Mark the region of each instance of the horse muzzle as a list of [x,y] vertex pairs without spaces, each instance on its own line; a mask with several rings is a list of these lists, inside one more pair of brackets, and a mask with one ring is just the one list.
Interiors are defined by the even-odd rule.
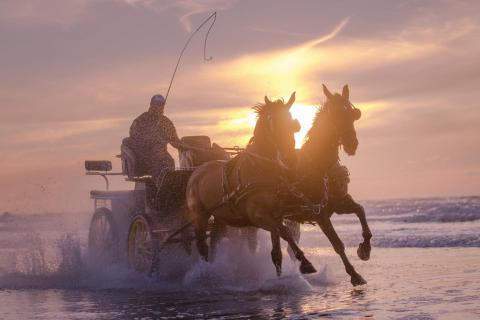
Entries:
[[356,137],[352,139],[351,139],[347,142],[348,141],[343,141],[342,145],[344,150],[347,154],[347,155],[352,156],[356,154],[356,151],[359,143]]

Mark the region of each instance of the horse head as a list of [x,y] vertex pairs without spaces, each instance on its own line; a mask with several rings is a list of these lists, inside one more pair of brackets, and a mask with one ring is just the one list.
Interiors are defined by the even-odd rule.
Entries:
[[343,147],[344,151],[349,155],[354,155],[358,146],[358,141],[354,124],[355,121],[361,118],[361,111],[352,104],[349,99],[349,90],[348,85],[344,85],[341,96],[339,93],[333,94],[329,91],[325,85],[323,85],[323,91],[327,98],[323,108],[327,115],[336,133],[339,142]]
[[294,133],[300,131],[300,125],[297,119],[293,119],[289,111],[295,100],[295,91],[286,103],[281,99],[273,101],[265,96],[265,103],[257,105],[253,108],[257,114],[257,121],[254,132],[254,136],[252,140],[255,144],[258,151],[269,157],[278,159],[281,164],[292,168],[296,163],[296,159]]

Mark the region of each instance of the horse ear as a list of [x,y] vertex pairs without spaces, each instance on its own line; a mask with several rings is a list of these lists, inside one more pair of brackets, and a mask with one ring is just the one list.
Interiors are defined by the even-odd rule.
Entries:
[[286,104],[286,105],[289,109],[293,104],[296,98],[296,92],[293,92],[291,95],[291,96]]
[[342,93],[342,97],[347,100],[349,100],[349,89],[348,85],[345,85],[343,88]]
[[329,99],[333,98],[333,95],[332,94],[327,88],[324,84],[322,84],[323,88],[323,91],[327,98]]
[[265,95],[264,100],[266,104],[271,104],[271,102],[267,96],[266,97]]

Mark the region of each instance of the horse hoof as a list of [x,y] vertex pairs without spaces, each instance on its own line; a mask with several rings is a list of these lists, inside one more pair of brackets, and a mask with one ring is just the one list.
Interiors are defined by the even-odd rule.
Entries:
[[367,284],[367,281],[359,274],[357,274],[351,277],[351,282],[353,286],[356,286],[363,285]]
[[370,259],[371,246],[363,243],[360,243],[358,248],[357,250],[357,254],[360,259],[364,261],[366,261]]
[[310,262],[302,262],[300,266],[300,272],[303,274],[311,274],[317,272],[317,271],[314,267]]
[[280,277],[282,273],[282,265],[277,263],[274,263],[275,268],[277,276],[278,277]]
[[208,246],[200,244],[199,246],[197,243],[197,249],[200,256],[207,262],[210,260],[208,258],[209,254]]
[[208,251],[206,252],[199,252],[201,257],[205,262],[209,262],[209,258]]

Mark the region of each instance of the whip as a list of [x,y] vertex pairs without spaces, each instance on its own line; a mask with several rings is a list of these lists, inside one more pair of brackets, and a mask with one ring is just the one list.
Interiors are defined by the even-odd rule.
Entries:
[[165,98],[165,105],[168,98],[170,90],[182,57],[184,53],[190,42],[198,31],[209,21],[213,19],[211,24],[205,36],[204,43],[204,61],[209,61],[213,59],[211,56],[207,58],[206,53],[207,41],[209,34],[215,23],[217,13],[213,12],[209,17],[205,19],[189,37],[181,51],[179,56],[173,73],[170,82]]

